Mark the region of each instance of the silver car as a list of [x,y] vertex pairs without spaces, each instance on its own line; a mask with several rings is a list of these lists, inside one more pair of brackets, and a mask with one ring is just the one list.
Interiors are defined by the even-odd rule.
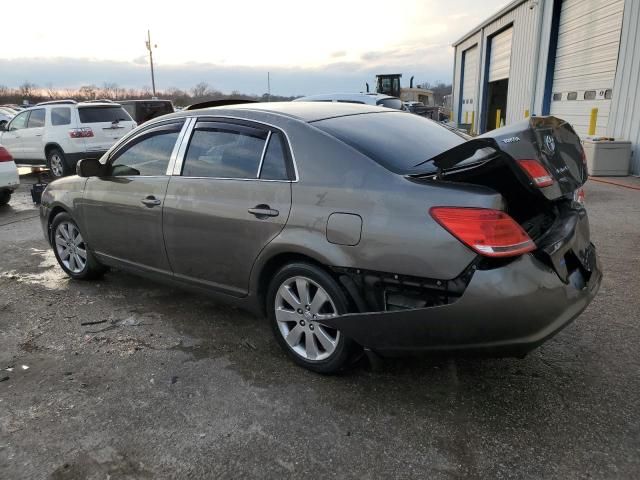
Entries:
[[111,266],[207,293],[268,317],[278,342],[297,364],[324,374],[341,369],[360,348],[383,355],[417,351],[471,350],[521,356],[550,337],[582,312],[599,289],[601,275],[580,193],[587,176],[580,140],[568,124],[552,117],[539,117],[471,139],[419,116],[386,108],[340,103],[290,102],[231,106],[179,112],[146,122],[113,146],[100,160],[81,160],[76,175],[51,182],[42,197],[41,218],[44,232],[62,269],[73,279],[94,279]]

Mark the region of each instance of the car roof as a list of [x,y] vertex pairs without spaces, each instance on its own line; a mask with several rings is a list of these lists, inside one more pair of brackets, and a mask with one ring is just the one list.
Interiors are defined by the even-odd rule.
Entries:
[[169,103],[171,102],[171,100],[161,99],[129,99],[125,100],[120,100],[116,103],[122,104],[127,103],[139,103],[137,102],[143,103],[141,102],[148,103],[152,103],[156,102]]
[[369,105],[347,103],[329,102],[314,102],[296,101],[294,102],[270,102],[243,104],[232,105],[177,112],[169,116],[175,117],[217,115],[222,115],[226,112],[248,111],[269,113],[286,116],[308,122],[312,122],[337,117],[362,114],[400,112],[397,110]]

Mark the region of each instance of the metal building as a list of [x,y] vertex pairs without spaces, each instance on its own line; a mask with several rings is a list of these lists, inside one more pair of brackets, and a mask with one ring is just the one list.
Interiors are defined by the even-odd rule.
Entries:
[[569,121],[581,136],[588,136],[593,112],[597,109],[594,135],[629,139],[633,144],[631,173],[640,175],[640,18],[640,0],[515,0],[454,43],[455,53],[452,110],[452,120],[480,133],[523,119],[529,115],[554,115]]

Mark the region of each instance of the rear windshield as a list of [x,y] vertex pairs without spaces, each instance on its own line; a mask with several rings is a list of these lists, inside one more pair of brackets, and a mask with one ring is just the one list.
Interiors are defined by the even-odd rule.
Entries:
[[403,103],[400,99],[396,98],[385,98],[387,99],[382,99],[377,101],[376,105],[380,106],[393,109],[400,110],[402,109]]
[[[414,166],[464,142],[465,138],[433,121],[407,112],[387,112],[344,116],[313,122],[315,126],[344,142],[393,172],[400,174],[412,173]],[[424,174],[437,169],[431,164],[424,164],[416,170]]]
[[138,102],[138,111],[137,113],[138,121],[145,122],[159,116],[174,112],[173,105],[169,102]]
[[82,123],[95,123],[108,122],[110,123],[118,121],[132,121],[132,120],[128,113],[120,106],[109,106],[107,107],[82,107],[78,109],[80,121]]

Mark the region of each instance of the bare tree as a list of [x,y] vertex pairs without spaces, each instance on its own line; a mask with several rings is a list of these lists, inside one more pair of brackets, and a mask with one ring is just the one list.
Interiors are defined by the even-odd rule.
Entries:
[[104,82],[103,86],[101,90],[100,95],[102,98],[112,99],[116,99],[117,97],[118,86],[117,83],[111,82]]
[[37,85],[28,81],[24,81],[18,88],[18,92],[21,97],[26,98],[30,98],[34,96]]
[[58,90],[54,88],[52,83],[48,82],[45,86],[46,93],[49,98],[53,100],[54,99],[58,98],[59,92]]
[[96,95],[98,91],[98,89],[94,84],[90,85],[81,86],[78,92],[80,96],[84,98],[85,99],[92,100],[96,98]]
[[207,96],[210,91],[210,89],[209,85],[205,82],[199,82],[198,84],[194,86],[191,90],[192,96],[195,98],[201,98]]

